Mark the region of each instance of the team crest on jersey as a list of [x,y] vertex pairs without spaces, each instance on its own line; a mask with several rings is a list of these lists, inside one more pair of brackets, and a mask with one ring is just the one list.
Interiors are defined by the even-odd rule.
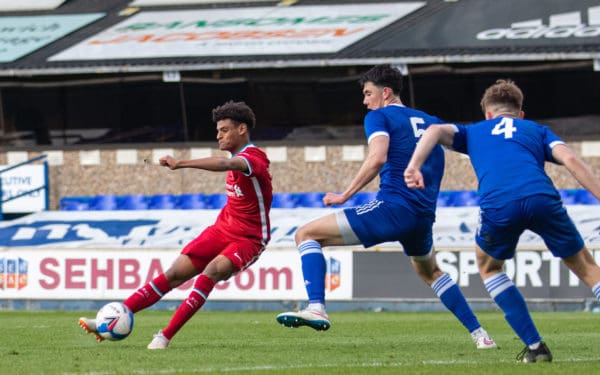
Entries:
[[240,187],[236,184],[233,186],[233,190],[236,197],[239,197],[244,196],[244,195]]

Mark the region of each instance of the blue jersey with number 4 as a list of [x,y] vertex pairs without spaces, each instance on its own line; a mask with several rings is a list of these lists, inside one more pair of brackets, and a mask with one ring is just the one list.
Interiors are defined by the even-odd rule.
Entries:
[[379,172],[380,180],[380,190],[376,198],[383,201],[405,204],[408,208],[420,213],[435,214],[436,203],[444,168],[444,152],[442,148],[437,146],[424,164],[422,168],[426,188],[422,190],[411,189],[406,186],[403,175],[419,138],[427,127],[433,123],[441,123],[440,119],[417,110],[403,106],[393,104],[369,112],[366,116],[364,122],[365,133],[369,142],[378,135],[384,135],[389,137],[389,147],[386,162]]
[[529,120],[507,117],[499,117],[490,120],[486,120],[470,125],[456,125],[458,130],[454,137],[452,148],[457,151],[468,154],[479,182],[480,205],[482,209],[503,207],[505,203],[526,197],[539,194],[555,196],[559,194],[544,169],[544,161],[555,162],[552,156],[552,146],[565,143],[548,128]]

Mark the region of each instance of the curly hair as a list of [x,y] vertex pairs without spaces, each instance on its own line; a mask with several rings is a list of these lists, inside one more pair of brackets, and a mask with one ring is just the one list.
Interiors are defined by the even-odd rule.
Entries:
[[522,110],[524,96],[520,88],[510,79],[499,79],[491,86],[487,88],[481,100],[480,104],[483,112],[492,110],[496,112],[506,112],[517,113]]
[[222,105],[217,107],[212,110],[212,119],[215,123],[221,120],[225,119],[229,119],[237,125],[244,123],[250,128],[254,128],[256,122],[255,115],[252,109],[244,102],[240,102],[228,101]]
[[397,69],[388,64],[384,64],[380,65],[376,65],[362,75],[358,82],[362,87],[366,82],[370,82],[379,87],[387,87],[391,89],[395,95],[399,95],[402,89],[402,80],[403,78],[401,72]]

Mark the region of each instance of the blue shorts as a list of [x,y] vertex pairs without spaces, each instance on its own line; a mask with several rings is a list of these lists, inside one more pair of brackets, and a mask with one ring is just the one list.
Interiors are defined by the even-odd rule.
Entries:
[[352,230],[364,247],[368,247],[385,242],[398,241],[403,247],[405,253],[410,256],[427,255],[433,247],[432,228],[435,218],[434,214],[418,214],[404,205],[397,203],[391,203],[375,200],[361,206],[344,209],[344,213]]
[[527,229],[541,236],[548,248],[554,256],[562,258],[570,257],[580,251],[585,246],[582,238],[569,216],[560,199],[544,195],[538,195],[514,201],[507,202],[505,206],[498,208],[480,209],[480,223],[476,237],[476,242],[481,249],[494,258],[504,260],[514,257],[516,248],[520,235]]

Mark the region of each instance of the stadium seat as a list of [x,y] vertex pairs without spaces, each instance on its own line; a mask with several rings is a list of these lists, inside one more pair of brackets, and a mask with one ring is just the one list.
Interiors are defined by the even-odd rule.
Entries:
[[158,194],[156,195],[152,195],[149,200],[148,209],[175,209],[175,197],[170,194]]
[[561,189],[563,190],[559,190],[560,195],[564,205],[572,205],[577,204],[576,199],[576,195],[577,191],[574,189]]
[[67,211],[75,211],[88,210],[90,205],[91,197],[64,197],[60,199],[60,204],[59,209]]
[[376,199],[377,192],[359,192],[355,194],[353,202],[355,206],[359,206],[370,202]]
[[576,204],[587,205],[593,205],[600,204],[600,201],[592,194],[588,191],[584,189],[580,189],[582,190],[578,190],[575,194],[575,200]]
[[307,192],[299,194],[298,207],[325,207],[322,201],[323,196],[324,197],[325,193],[319,192]]
[[135,194],[131,195],[125,195],[120,197],[120,201],[117,209],[126,210],[144,210],[148,208],[147,198],[143,195],[139,194]]
[[183,209],[203,209],[208,208],[206,203],[202,194],[183,194],[178,197],[176,204],[176,208]]
[[451,191],[440,191],[437,200],[437,207],[446,207],[450,205],[450,198],[453,192]]
[[91,210],[117,210],[117,195],[108,194],[106,195],[97,195],[93,197],[90,207]]
[[274,193],[273,195],[272,208],[293,208],[297,206],[298,195],[294,193]]
[[335,208],[339,208],[354,207],[360,205],[356,203],[359,201],[356,193],[355,195],[351,196],[347,201],[342,204],[338,205],[332,205],[331,207]]
[[216,209],[220,209],[226,204],[227,200],[227,196],[226,194],[222,194],[216,193],[218,194],[211,194],[207,196],[208,208]]
[[472,206],[477,206],[479,203],[479,197],[475,191],[466,190],[464,191],[454,191],[450,196],[449,201],[447,205],[455,207]]

